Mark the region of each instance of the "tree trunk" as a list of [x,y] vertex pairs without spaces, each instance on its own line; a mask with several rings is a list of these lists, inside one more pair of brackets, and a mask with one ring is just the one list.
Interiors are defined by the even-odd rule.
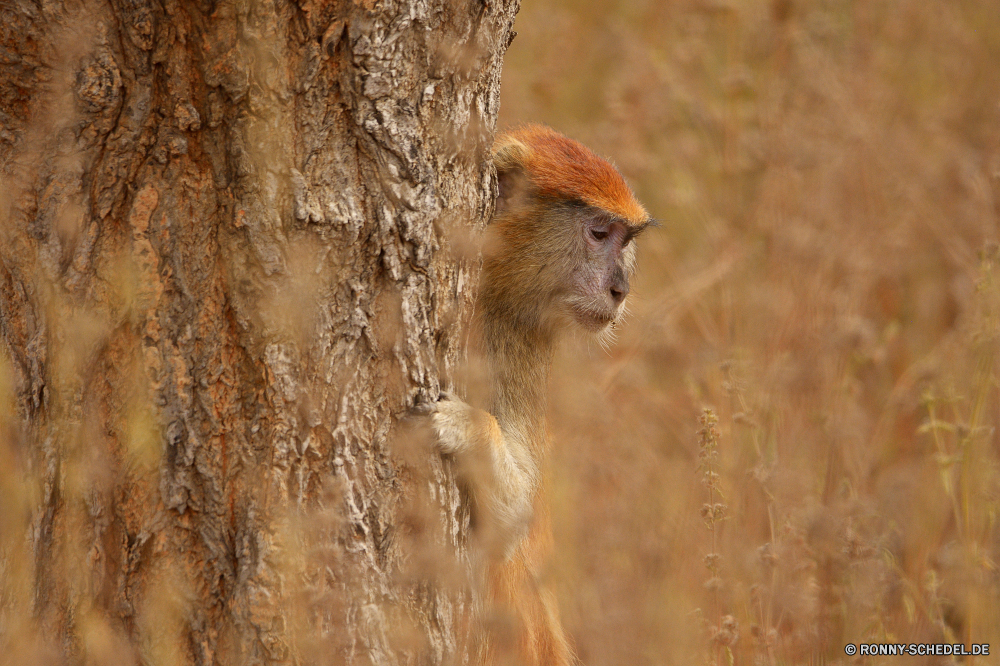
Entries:
[[498,106],[500,68],[519,0],[340,2],[125,0],[2,0],[0,7],[0,515],[0,652],[16,663],[254,664],[259,663],[433,664],[469,662],[468,588],[462,563],[463,517],[453,479],[424,440],[396,435],[399,417],[450,385],[460,354],[479,264],[464,239],[489,217],[495,180],[488,158]]

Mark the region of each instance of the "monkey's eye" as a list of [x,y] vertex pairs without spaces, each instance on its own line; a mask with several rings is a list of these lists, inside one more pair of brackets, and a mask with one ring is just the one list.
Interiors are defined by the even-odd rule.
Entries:
[[606,239],[609,235],[609,231],[605,229],[599,229],[595,228],[590,230],[590,233],[593,238],[598,241],[602,241]]

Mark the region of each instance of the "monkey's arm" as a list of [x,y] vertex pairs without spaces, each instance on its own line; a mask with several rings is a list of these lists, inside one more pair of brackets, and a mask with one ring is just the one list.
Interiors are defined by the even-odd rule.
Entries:
[[[522,663],[549,666],[569,666],[573,660],[558,619],[558,610],[554,596],[539,579],[539,572],[552,546],[551,527],[545,500],[541,499],[536,462],[529,457],[516,432],[505,434],[500,424],[493,415],[449,395],[438,402],[432,418],[440,451],[455,456],[460,475],[470,487],[481,517],[477,525],[477,535],[492,557],[487,573],[486,592],[493,616],[520,627],[524,638],[519,647]],[[494,655],[485,659],[484,664],[497,664],[500,658]]]
[[491,413],[475,408],[450,395],[445,395],[435,405],[432,421],[440,451],[455,456],[459,473],[466,482],[484,519],[484,532],[492,547],[507,555],[524,535],[533,516],[533,502],[537,489],[538,470],[537,464],[517,437],[504,432],[497,420]]

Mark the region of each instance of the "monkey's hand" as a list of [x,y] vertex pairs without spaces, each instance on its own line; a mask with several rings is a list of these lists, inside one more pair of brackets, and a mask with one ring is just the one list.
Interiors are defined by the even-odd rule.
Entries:
[[491,438],[502,437],[494,416],[486,412],[472,407],[451,393],[443,392],[437,403],[433,404],[431,420],[437,436],[438,446],[443,453],[457,455],[483,448]]
[[507,556],[525,533],[533,512],[532,504],[537,487],[537,467],[530,455],[516,441],[506,436],[494,416],[485,411],[471,406],[451,394],[443,394],[435,406],[431,417],[440,452],[455,455],[459,474],[468,485],[476,505],[483,514],[482,529],[490,547]]

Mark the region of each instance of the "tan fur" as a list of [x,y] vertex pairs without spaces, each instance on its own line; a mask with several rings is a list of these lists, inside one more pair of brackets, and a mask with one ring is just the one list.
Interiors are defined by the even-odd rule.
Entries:
[[560,624],[554,596],[544,585],[543,572],[553,543],[542,473],[550,445],[545,418],[547,382],[554,345],[562,333],[574,325],[601,336],[621,317],[634,263],[634,237],[649,224],[648,215],[615,168],[583,146],[543,126],[522,127],[498,138],[493,153],[501,190],[497,210],[487,232],[472,355],[478,355],[488,374],[489,393],[482,410],[450,396],[438,401],[433,419],[441,450],[454,455],[470,489],[476,512],[476,548],[482,559],[483,665],[564,666],[574,661]]

